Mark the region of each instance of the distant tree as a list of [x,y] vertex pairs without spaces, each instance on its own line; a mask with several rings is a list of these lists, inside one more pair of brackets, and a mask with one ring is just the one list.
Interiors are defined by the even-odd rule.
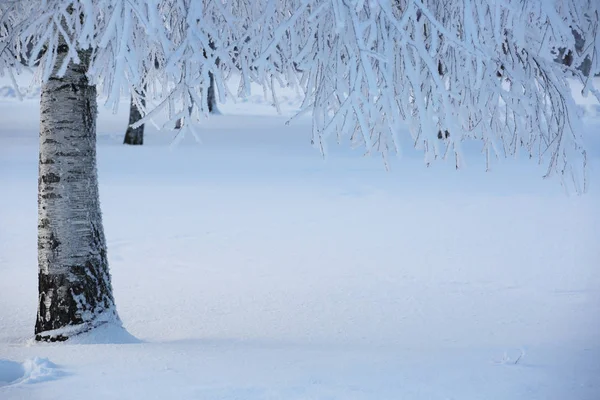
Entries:
[[[142,119],[142,113],[136,103],[132,95],[130,102],[129,122],[126,131],[124,139],[124,144],[133,145],[143,145],[144,133],[145,128],[145,124],[142,124],[134,128],[132,125],[136,123]],[[141,98],[142,107],[145,107],[145,99]]]
[[[217,109],[215,89],[215,82],[213,73],[209,71],[209,83],[207,95],[207,107],[208,113],[216,113]],[[175,126],[175,129],[181,129],[183,125],[183,118],[179,118]],[[192,106],[187,109],[191,113],[193,109],[193,99],[192,102]]]
[[[585,91],[600,97],[589,76],[600,72],[600,2],[593,0],[567,0],[550,4],[521,0],[448,0],[349,1],[345,0],[201,0],[5,0],[0,2],[0,72],[19,72],[19,58],[36,66],[42,84],[38,245],[39,249],[39,301],[35,332],[37,340],[62,340],[107,322],[120,324],[113,299],[98,197],[95,146],[96,91],[106,94],[107,104],[115,109],[123,92],[130,90],[143,116],[133,127],[167,109],[170,129],[183,118],[183,130],[195,134],[193,120],[211,111],[210,81],[223,99],[228,94],[224,82],[234,76],[239,78],[238,94],[249,94],[251,82],[258,82],[272,92],[277,107],[276,85],[299,85],[305,95],[301,113],[313,113],[313,144],[325,153],[330,135],[386,157],[400,148],[401,124],[408,123],[415,147],[424,151],[427,164],[439,158],[453,158],[457,168],[462,164],[461,142],[466,139],[480,140],[486,158],[516,154],[520,150],[548,165],[546,176],[556,175],[582,189],[577,162],[586,160],[580,141],[579,118],[567,78],[583,81]],[[554,61],[559,48],[572,53],[574,67],[589,59],[589,74]],[[164,60],[148,79],[150,54],[156,54]],[[157,98],[157,106],[149,109],[142,99]],[[577,47],[573,31],[581,36],[584,46]]]
[[145,69],[142,74],[144,82],[141,87],[141,89],[131,88],[129,119],[123,143],[130,145],[143,145],[144,139],[145,123],[136,124],[143,119],[143,111],[146,107],[146,99],[148,86],[147,82],[157,78],[156,71],[159,71],[164,63],[160,56],[160,52],[155,47],[147,56],[143,64]]

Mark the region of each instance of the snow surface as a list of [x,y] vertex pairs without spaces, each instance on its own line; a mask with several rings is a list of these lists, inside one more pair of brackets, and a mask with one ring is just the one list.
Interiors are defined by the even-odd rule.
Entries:
[[8,385],[25,384],[38,383],[53,380],[63,375],[63,373],[58,366],[54,364],[47,359],[35,357],[31,359],[28,359],[21,363],[8,360],[0,359],[0,388]]
[[117,307],[128,332],[108,325],[65,344],[40,344],[32,341],[37,295],[36,222],[38,102],[34,94],[19,102],[0,89],[0,135],[0,378],[0,399],[232,399],[587,400],[600,400],[600,172],[600,117],[589,98],[579,101],[586,109],[586,139],[590,156],[590,192],[583,196],[567,195],[556,181],[540,179],[545,170],[525,159],[498,160],[487,174],[477,144],[465,146],[468,166],[457,173],[451,161],[424,167],[421,154],[407,147],[386,173],[381,160],[333,143],[326,159],[310,146],[310,121],[305,118],[284,124],[299,105],[292,91],[280,95],[284,115],[279,117],[261,96],[219,106],[222,113],[200,126],[202,145],[189,136],[172,146],[173,134],[148,127],[144,147],[121,146],[127,120],[127,101],[116,116],[101,108],[98,127],[100,191]]

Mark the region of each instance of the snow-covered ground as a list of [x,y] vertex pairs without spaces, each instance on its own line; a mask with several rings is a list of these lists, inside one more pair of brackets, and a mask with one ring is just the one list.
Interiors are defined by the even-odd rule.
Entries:
[[[600,119],[598,105],[586,99],[586,136],[590,157],[590,191],[584,196],[567,195],[556,181],[540,179],[545,170],[524,159],[498,161],[487,174],[476,146],[466,146],[467,168],[457,172],[449,162],[425,168],[420,154],[408,148],[387,173],[380,159],[343,146],[332,146],[326,160],[310,145],[310,121],[301,118],[288,126],[260,96],[220,107],[223,115],[213,117],[200,128],[202,145],[187,137],[172,147],[173,134],[148,127],[144,147],[126,147],[121,144],[127,118],[125,105],[116,116],[102,108],[98,128],[100,189],[114,289],[119,313],[129,333],[102,330],[69,343],[43,344],[31,342],[37,299],[36,218],[38,110],[35,93],[19,103],[6,88],[0,102],[0,399],[221,399],[596,400],[600,399]],[[298,103],[291,92],[280,99],[286,116],[294,111]]]

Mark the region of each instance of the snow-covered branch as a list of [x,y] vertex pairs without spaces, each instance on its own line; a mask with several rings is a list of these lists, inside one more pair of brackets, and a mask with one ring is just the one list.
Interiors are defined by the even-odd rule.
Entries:
[[[585,155],[579,136],[579,117],[567,79],[578,79],[584,83],[584,91],[600,97],[590,77],[600,72],[600,3],[592,0],[571,0],[549,3],[525,0],[455,0],[444,2],[433,0],[200,0],[43,0],[20,2],[2,0],[0,23],[0,71],[16,69],[15,57],[38,66],[40,80],[47,80],[60,50],[69,52],[63,63],[78,62],[78,51],[93,49],[88,76],[107,96],[109,104],[116,106],[121,93],[135,87],[134,96],[155,97],[159,106],[168,108],[172,122],[179,118],[198,118],[208,113],[207,89],[212,75],[222,101],[228,93],[224,83],[233,76],[240,77],[238,95],[248,95],[252,81],[275,91],[277,85],[299,85],[305,93],[303,112],[313,113],[313,143],[324,152],[330,137],[364,148],[366,153],[390,154],[400,150],[402,128],[407,124],[415,147],[424,151],[426,162],[449,158],[461,167],[460,144],[465,140],[480,140],[488,160],[500,156],[511,156],[521,151],[549,166],[547,175],[558,175],[583,184],[580,174]],[[148,118],[159,110],[143,110]]]

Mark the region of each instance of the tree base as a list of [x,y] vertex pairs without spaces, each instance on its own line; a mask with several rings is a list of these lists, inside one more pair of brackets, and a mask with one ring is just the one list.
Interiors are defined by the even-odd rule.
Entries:
[[49,335],[45,335],[37,334],[35,337],[35,341],[52,342],[61,342],[66,341],[70,338],[68,337],[60,334],[55,336]]
[[35,336],[35,341],[42,342],[49,342],[53,343],[66,341],[70,344],[132,344],[141,343],[142,341],[130,334],[122,325],[120,321],[98,321],[98,325],[84,327],[82,323],[82,325],[66,327],[58,330],[42,332]]
[[144,129],[144,125],[143,125],[139,127],[134,129],[134,128],[129,127],[126,132],[123,144],[132,145],[143,145]]
[[61,328],[39,332],[35,333],[35,341],[48,342],[62,342],[73,339],[75,337],[92,332],[95,330],[108,327],[113,327],[124,330],[122,324],[115,311],[106,311],[98,315],[94,320],[75,325],[68,325]]

